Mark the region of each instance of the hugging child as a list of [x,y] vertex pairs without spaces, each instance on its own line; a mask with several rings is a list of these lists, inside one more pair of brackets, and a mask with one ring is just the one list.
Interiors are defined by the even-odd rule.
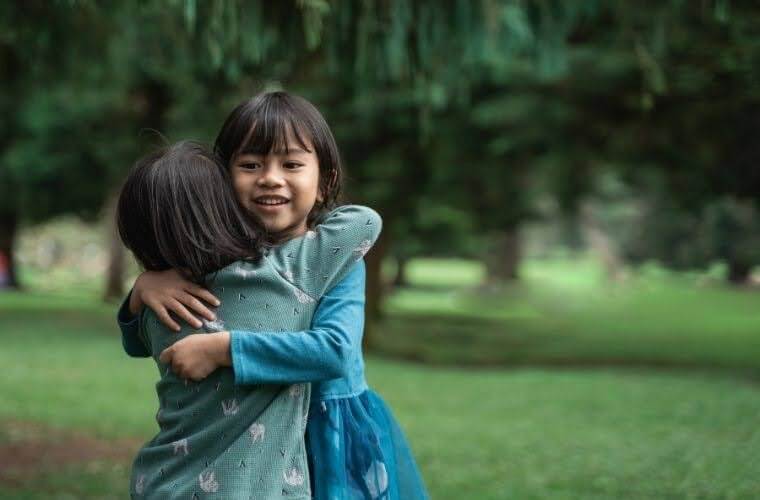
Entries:
[[[196,328],[202,325],[219,331],[186,335],[159,351],[141,349],[135,323],[125,305],[119,315],[126,351],[135,356],[152,355],[183,378],[205,383],[219,372],[232,368],[235,384],[241,389],[286,384],[313,382],[306,431],[306,442],[314,499],[427,499],[423,483],[404,436],[384,401],[366,385],[361,344],[363,331],[365,272],[362,258],[376,240],[379,221],[370,210],[344,206],[336,210],[371,214],[361,223],[369,233],[351,249],[356,261],[349,269],[322,273],[324,255],[301,255],[302,265],[293,265],[292,242],[333,239],[338,242],[356,230],[350,216],[339,227],[332,224],[336,211],[325,214],[337,202],[342,176],[339,155],[332,134],[320,113],[306,100],[281,92],[263,94],[238,106],[229,116],[216,140],[215,151],[225,168],[227,187],[234,190],[237,200],[258,223],[269,248],[262,260],[273,260],[282,271],[281,278],[294,285],[304,303],[317,306],[310,326],[285,330],[269,328],[267,315],[277,314],[272,303],[252,313],[249,320],[232,323],[225,307],[230,299],[226,289],[212,288],[214,295],[176,270],[142,273],[127,302],[133,314],[146,305],[169,327],[178,327],[168,312],[169,308]],[[333,270],[344,264],[334,260],[344,247],[338,244],[327,253]],[[218,305],[216,294],[221,296],[221,306],[214,313],[199,300]],[[302,250],[325,254],[322,246],[314,245]],[[318,288],[309,282],[309,277],[317,276]],[[188,309],[206,318],[199,322]],[[270,498],[257,492],[252,498]],[[171,263],[174,270],[185,267]]]

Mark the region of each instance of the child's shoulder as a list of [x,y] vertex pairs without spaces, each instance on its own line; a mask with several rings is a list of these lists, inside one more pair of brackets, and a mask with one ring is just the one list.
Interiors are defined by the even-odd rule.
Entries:
[[330,211],[311,229],[302,235],[285,242],[275,249],[281,251],[288,251],[293,248],[307,246],[312,248],[327,245],[335,246],[342,242],[349,244],[354,243],[359,244],[367,239],[373,245],[382,230],[382,219],[376,211],[368,207],[359,205],[343,205]]
[[370,208],[358,205],[344,205],[331,211],[311,230],[299,237],[288,241],[269,252],[267,258],[271,265],[280,273],[310,296],[317,299],[344,276],[355,262],[363,258],[376,242],[380,234],[382,221],[378,213]]
[[359,228],[364,228],[375,227],[378,233],[382,225],[382,219],[376,211],[366,206],[358,205],[342,205],[329,212],[316,226],[314,230],[330,230],[332,229],[345,230],[345,225],[353,225]]
[[[355,251],[360,251],[362,257],[376,241],[380,234],[382,227],[382,219],[376,211],[368,207],[359,205],[344,205],[333,210],[326,215],[314,229],[311,238],[334,248],[345,246],[351,246]],[[361,251],[364,246],[367,250]]]
[[335,208],[327,214],[326,219],[333,217],[353,218],[358,217],[367,217],[372,222],[380,222],[382,217],[373,209],[367,206],[354,204],[345,204],[347,205],[342,205]]

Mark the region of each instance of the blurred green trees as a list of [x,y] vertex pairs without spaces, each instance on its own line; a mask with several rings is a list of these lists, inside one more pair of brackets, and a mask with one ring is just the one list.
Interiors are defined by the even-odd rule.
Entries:
[[136,157],[161,140],[152,129],[172,140],[188,137],[211,142],[226,113],[239,101],[265,88],[283,87],[313,100],[332,123],[349,171],[348,199],[373,205],[385,218],[384,238],[368,258],[369,309],[377,315],[381,298],[380,261],[389,254],[403,259],[418,253],[479,255],[489,263],[491,280],[515,279],[519,274],[520,228],[526,220],[547,216],[546,205],[570,227],[577,225],[582,201],[603,195],[602,180],[612,176],[625,183],[646,210],[626,224],[644,224],[651,238],[638,238],[623,250],[633,260],[657,258],[674,265],[702,265],[718,258],[728,261],[732,280],[743,281],[759,257],[752,251],[757,234],[760,150],[754,141],[760,107],[760,39],[756,32],[760,7],[726,0],[642,2],[465,0],[323,1],[176,1],[107,4],[93,1],[12,3],[0,7],[0,62],[4,75],[0,107],[4,116],[0,146],[0,251],[10,254],[19,221],[32,222],[62,212],[98,214]]

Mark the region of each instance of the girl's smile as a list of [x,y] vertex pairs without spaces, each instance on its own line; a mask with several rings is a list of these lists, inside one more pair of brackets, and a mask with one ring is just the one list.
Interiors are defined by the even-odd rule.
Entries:
[[290,202],[287,198],[279,196],[262,196],[255,199],[254,202],[259,205],[268,206],[279,206]]
[[274,214],[281,210],[286,209],[285,205],[289,204],[290,200],[282,196],[270,196],[266,195],[258,197],[253,200],[257,207],[256,211],[262,214]]

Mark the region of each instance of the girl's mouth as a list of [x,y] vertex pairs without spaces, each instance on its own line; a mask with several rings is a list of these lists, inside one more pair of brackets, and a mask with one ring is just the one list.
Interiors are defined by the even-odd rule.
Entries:
[[254,199],[254,203],[260,206],[265,206],[270,207],[283,205],[288,203],[289,201],[288,199],[280,196],[262,196]]

